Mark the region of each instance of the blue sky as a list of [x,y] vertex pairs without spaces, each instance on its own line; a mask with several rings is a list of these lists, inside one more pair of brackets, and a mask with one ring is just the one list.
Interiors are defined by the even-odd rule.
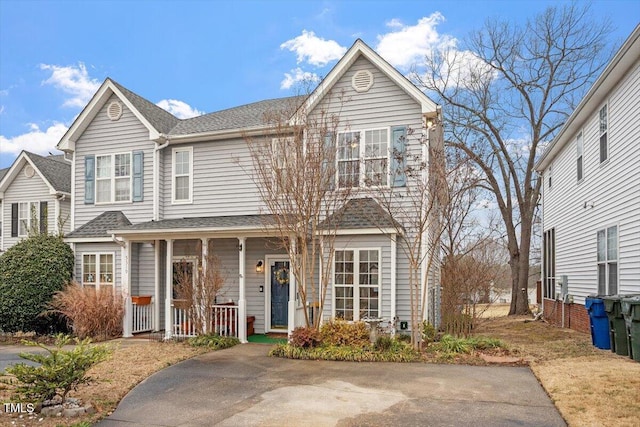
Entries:
[[[547,1],[245,1],[28,1],[0,0],[0,168],[9,166],[22,149],[44,154],[55,151],[55,145],[105,78],[110,77],[128,88],[180,117],[189,117],[255,101],[295,94],[299,77],[322,78],[357,38],[361,38],[401,71],[406,72],[430,46],[460,38],[492,16],[522,22],[561,0]],[[615,29],[610,40],[612,48],[620,45],[640,21],[640,2],[633,0],[596,0],[591,3],[594,16],[610,17]]]

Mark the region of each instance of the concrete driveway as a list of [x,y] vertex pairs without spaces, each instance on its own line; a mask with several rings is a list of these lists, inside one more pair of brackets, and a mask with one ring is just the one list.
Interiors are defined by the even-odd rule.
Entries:
[[112,415],[98,424],[103,427],[120,426],[426,426],[468,425],[481,426],[562,426],[566,425],[553,404],[528,368],[386,363],[358,363],[286,360],[266,357],[270,346],[257,344],[245,344],[226,350],[206,354],[165,369],[146,379],[126,396]]

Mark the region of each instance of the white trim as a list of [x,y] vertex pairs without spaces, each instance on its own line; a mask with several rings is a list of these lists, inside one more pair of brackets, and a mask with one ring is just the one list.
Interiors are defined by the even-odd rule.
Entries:
[[398,230],[394,228],[386,227],[388,228],[371,228],[349,229],[341,229],[333,230],[317,231],[317,235],[366,235],[389,234],[398,234]]
[[[336,285],[335,280],[336,274],[335,269],[337,252],[353,251],[353,261],[354,265],[353,278],[353,321],[359,321],[360,320],[360,287],[374,287],[370,285],[359,285],[359,277],[360,251],[378,251],[378,318],[383,317],[382,297],[383,291],[382,273],[383,267],[383,254],[382,247],[340,247],[334,249],[334,254],[332,266],[332,278],[331,282],[332,304],[331,312],[332,318],[336,319]],[[341,287],[349,287],[349,285],[337,285]]]
[[390,237],[391,243],[391,250],[390,275],[390,320],[394,321],[397,311],[396,307],[397,295],[396,296],[397,289],[397,285],[396,281],[397,277],[397,235],[393,233]]
[[239,287],[238,310],[238,323],[237,327],[239,340],[243,343],[247,343],[246,314],[246,254],[247,250],[246,245],[246,237],[238,237],[238,242],[240,246],[239,255]]
[[[12,203],[17,203],[18,207],[17,218],[18,223],[17,238],[28,237],[30,230],[32,226],[31,221],[32,217],[31,212],[31,205],[35,204],[36,207],[35,212],[35,219],[38,224],[38,231],[42,225],[39,224],[40,218],[40,200],[34,201],[31,200],[27,201],[18,201]],[[26,230],[26,234],[20,234],[21,217],[20,216],[20,204],[27,204],[27,209]]]
[[170,339],[172,336],[173,325],[172,312],[173,274],[173,239],[166,239],[166,245],[165,288],[165,339]]
[[[289,267],[291,272],[291,262],[289,256],[286,254],[266,254],[264,257],[265,261],[264,276],[265,316],[265,332],[278,332],[282,333],[284,329],[273,329],[271,326],[271,262],[289,262]],[[291,291],[291,278],[289,285]],[[292,325],[288,325],[287,332],[291,326]],[[289,304],[288,308],[289,312],[291,308]],[[290,272],[290,278],[293,276]],[[288,313],[289,317],[292,313]]]
[[161,240],[156,239],[154,247],[154,289],[154,301],[156,302],[153,313],[155,330],[159,330],[160,320],[160,296],[161,290],[160,271],[161,265],[160,261],[161,253]]
[[64,240],[67,243],[102,243],[109,242],[109,243],[113,242],[113,238],[111,237],[65,237]]
[[[188,204],[193,203],[193,192],[194,188],[193,183],[194,158],[192,145],[187,147],[178,147],[172,149],[171,164],[171,205]],[[175,165],[176,155],[179,152],[189,152],[189,199],[176,199],[175,189],[176,179],[176,163]],[[185,176],[183,173],[181,177]]]
[[75,178],[76,170],[76,155],[75,150],[72,155],[71,172],[71,187],[70,214],[71,218],[70,219],[70,229],[71,231],[75,230],[75,216],[76,188],[76,176]]
[[[123,317],[123,337],[127,338],[132,336],[132,314],[133,308],[131,302],[131,293],[132,295],[131,286],[130,274],[131,254],[131,243],[125,240],[124,244],[121,248],[121,293],[125,299],[125,314]],[[115,287],[115,279],[114,281],[114,289]]]

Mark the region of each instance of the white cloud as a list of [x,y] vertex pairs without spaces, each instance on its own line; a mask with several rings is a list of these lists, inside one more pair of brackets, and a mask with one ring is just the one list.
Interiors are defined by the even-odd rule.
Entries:
[[52,85],[71,96],[64,102],[63,106],[68,107],[84,107],[89,101],[100,86],[100,81],[90,78],[85,65],[80,61],[77,66],[62,66],[56,65],[40,64],[41,70],[51,71],[51,76],[41,83]]
[[306,62],[314,66],[321,67],[334,60],[340,59],[348,49],[341,46],[334,40],[326,40],[316,36],[314,32],[303,30],[301,35],[285,42],[280,45],[280,49],[287,49],[292,52],[295,52],[297,56],[297,63]]
[[299,68],[294,69],[289,73],[285,73],[285,77],[280,84],[280,88],[285,90],[290,88],[296,84],[301,83],[317,83],[320,81],[320,77],[317,74],[305,71],[298,67]]
[[164,109],[180,119],[185,119],[195,117],[204,114],[204,112],[200,111],[195,108],[193,108],[186,103],[182,101],[171,99],[164,99],[155,104]]
[[29,126],[29,132],[13,137],[6,137],[0,134],[0,151],[17,155],[23,150],[32,152],[46,156],[49,152],[54,153],[59,152],[55,147],[67,130],[68,129],[63,123],[55,123],[43,131],[37,124],[31,123]]
[[435,12],[427,17],[420,18],[416,25],[405,25],[399,20],[394,18],[386,24],[391,30],[390,32],[382,35],[378,35],[378,43],[375,49],[379,54],[393,65],[401,69],[407,69],[413,65],[423,62],[424,57],[428,54],[435,48],[440,48],[455,45],[456,40],[451,36],[439,34],[436,28],[438,24],[445,20],[444,16],[438,12]]

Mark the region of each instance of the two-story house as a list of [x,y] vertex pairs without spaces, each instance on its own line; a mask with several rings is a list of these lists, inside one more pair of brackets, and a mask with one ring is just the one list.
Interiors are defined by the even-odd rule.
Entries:
[[6,250],[22,239],[28,237],[30,231],[63,234],[70,231],[71,198],[71,162],[65,159],[64,155],[52,155],[44,157],[24,150],[9,168],[0,177],[0,252]]
[[542,193],[543,237],[543,304],[545,317],[565,326],[585,331],[589,331],[589,320],[584,306],[585,296],[640,293],[640,125],[640,26],[638,26],[618,51],[540,158],[535,167],[544,181]]
[[[274,249],[275,231],[269,231],[270,214],[266,211],[250,171],[253,163],[246,137],[271,138],[274,129],[264,118],[267,113],[283,109],[292,102],[302,103],[310,116],[321,111],[341,116],[337,140],[349,138],[351,149],[338,152],[336,161],[349,166],[352,186],[362,185],[367,168],[352,165],[376,154],[370,163],[387,176],[395,140],[418,145],[413,150],[428,155],[420,140],[405,138],[411,128],[418,135],[426,134],[426,122],[438,116],[437,106],[418,89],[363,42],[358,39],[309,97],[267,100],[181,120],[108,78],[57,145],[59,149],[73,156],[71,232],[65,237],[76,253],[75,278],[84,286],[106,287],[121,291],[127,299],[125,335],[145,330],[164,330],[167,337],[185,333],[181,309],[175,304],[174,275],[186,263],[195,272],[208,253],[215,253],[223,266],[227,278],[222,300],[214,307],[219,316],[232,318],[232,333],[247,341],[245,317],[255,318],[255,332],[290,332],[301,323],[301,308],[294,284],[279,279],[279,271],[288,267],[287,253]],[[410,317],[408,258],[398,247],[398,230],[372,221],[372,216],[385,217],[381,207],[371,198],[361,197],[343,206],[340,232],[336,240],[334,274],[322,317],[356,320],[366,317],[392,319],[407,324]],[[131,296],[152,295],[151,304],[132,304]],[[433,310],[434,304],[422,304],[421,311]],[[337,103],[331,93],[349,101]],[[433,289],[440,289],[435,281],[428,282]],[[379,187],[394,185],[386,179]]]

